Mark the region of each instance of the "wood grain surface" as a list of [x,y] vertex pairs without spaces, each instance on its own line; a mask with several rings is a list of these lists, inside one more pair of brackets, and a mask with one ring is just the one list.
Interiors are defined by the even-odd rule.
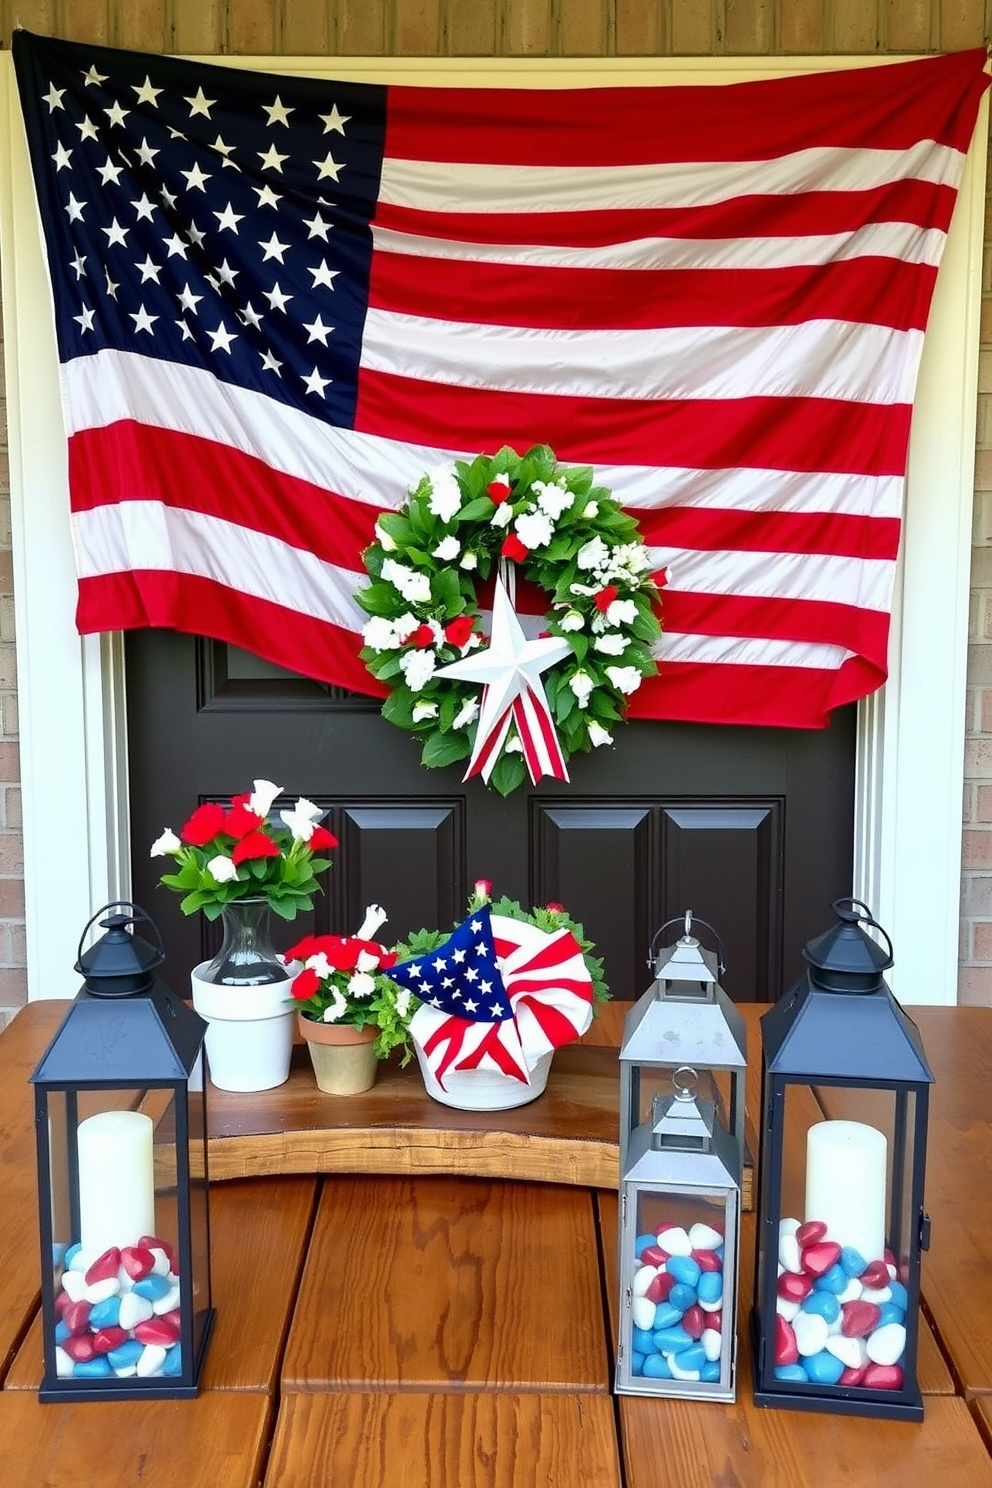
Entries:
[[562,1389],[605,1392],[609,1389],[595,1222],[590,1193],[566,1187],[469,1180],[344,1177],[326,1179],[282,1374],[283,1391],[351,1389],[532,1390]]
[[344,1395],[289,1395],[282,1402],[264,1488],[345,1488],[524,1488],[621,1488],[612,1403],[608,1397],[584,1394],[440,1393],[356,1394]]

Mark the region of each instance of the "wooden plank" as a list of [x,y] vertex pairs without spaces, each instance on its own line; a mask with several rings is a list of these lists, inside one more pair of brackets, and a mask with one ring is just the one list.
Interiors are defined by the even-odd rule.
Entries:
[[733,1484],[735,1488],[817,1488],[844,1483],[870,1488],[939,1483],[942,1488],[988,1488],[992,1481],[992,1461],[961,1397],[929,1396],[922,1424],[802,1412],[750,1409],[739,1400],[736,1407],[625,1397],[620,1401],[621,1436],[627,1488],[713,1488],[713,1484]]
[[33,1395],[20,1391],[0,1392],[0,1439],[3,1443],[4,1482],[16,1488],[145,1488],[255,1488],[261,1477],[272,1409],[268,1396],[251,1393],[207,1393],[191,1401],[104,1402],[100,1404],[41,1405]]
[[494,1182],[478,1179],[342,1177],[325,1181],[282,1373],[282,1391],[473,1389],[608,1391],[608,1381],[594,1220],[590,1194],[565,1187]]
[[[992,1186],[989,1182],[992,1126],[987,1094],[992,1080],[992,1008],[911,1008],[936,1080],[932,1090],[924,1203],[932,1218],[931,1246],[922,1259],[921,1287],[925,1306],[964,1395],[992,1392],[992,1274],[989,1257],[989,1238],[992,1233]],[[823,1088],[820,1099],[828,1116],[871,1117],[870,1109],[859,1108],[845,1091]]]
[[289,1395],[283,1399],[263,1488],[325,1488],[329,1483],[354,1484],[366,1488],[519,1488],[528,1483],[545,1488],[574,1488],[583,1483],[599,1488],[621,1488],[612,1403],[606,1396],[548,1394],[470,1393],[438,1395],[384,1392],[376,1394]]
[[[201,1390],[274,1391],[284,1341],[296,1299],[297,1283],[302,1269],[311,1227],[317,1180],[302,1178],[248,1180],[217,1186],[211,1192],[212,1268],[216,1318],[201,1379]],[[40,1317],[36,1317],[5,1382],[8,1389],[37,1390],[43,1373]]]

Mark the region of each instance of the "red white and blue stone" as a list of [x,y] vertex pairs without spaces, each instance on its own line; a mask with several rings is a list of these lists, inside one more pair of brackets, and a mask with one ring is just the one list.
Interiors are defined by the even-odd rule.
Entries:
[[701,1222],[688,1227],[665,1222],[654,1231],[636,1237],[631,1309],[631,1373],[646,1380],[689,1381],[715,1384],[720,1381],[723,1346],[724,1236],[719,1228]]
[[169,1242],[155,1236],[141,1236],[133,1246],[109,1249],[98,1256],[88,1255],[76,1244],[66,1251],[60,1289],[55,1300],[55,1356],[59,1379],[166,1378],[182,1374],[180,1311],[181,1289],[174,1252]]

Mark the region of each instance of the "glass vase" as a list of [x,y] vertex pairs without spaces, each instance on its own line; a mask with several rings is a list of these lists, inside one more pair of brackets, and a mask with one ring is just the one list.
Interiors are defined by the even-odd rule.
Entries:
[[231,900],[222,910],[223,943],[217,954],[199,974],[201,981],[229,986],[242,987],[258,986],[291,979],[291,975],[271,943],[271,909],[266,899],[260,897]]

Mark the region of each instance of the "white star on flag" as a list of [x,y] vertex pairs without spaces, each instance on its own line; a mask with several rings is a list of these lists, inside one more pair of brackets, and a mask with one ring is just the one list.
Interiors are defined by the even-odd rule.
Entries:
[[490,646],[438,669],[434,675],[483,684],[483,693],[473,752],[464,779],[479,773],[487,783],[512,722],[516,722],[529,772],[534,783],[545,774],[565,781],[569,779],[540,674],[572,653],[568,642],[553,636],[529,640],[523,632],[501,577],[495,585]]

